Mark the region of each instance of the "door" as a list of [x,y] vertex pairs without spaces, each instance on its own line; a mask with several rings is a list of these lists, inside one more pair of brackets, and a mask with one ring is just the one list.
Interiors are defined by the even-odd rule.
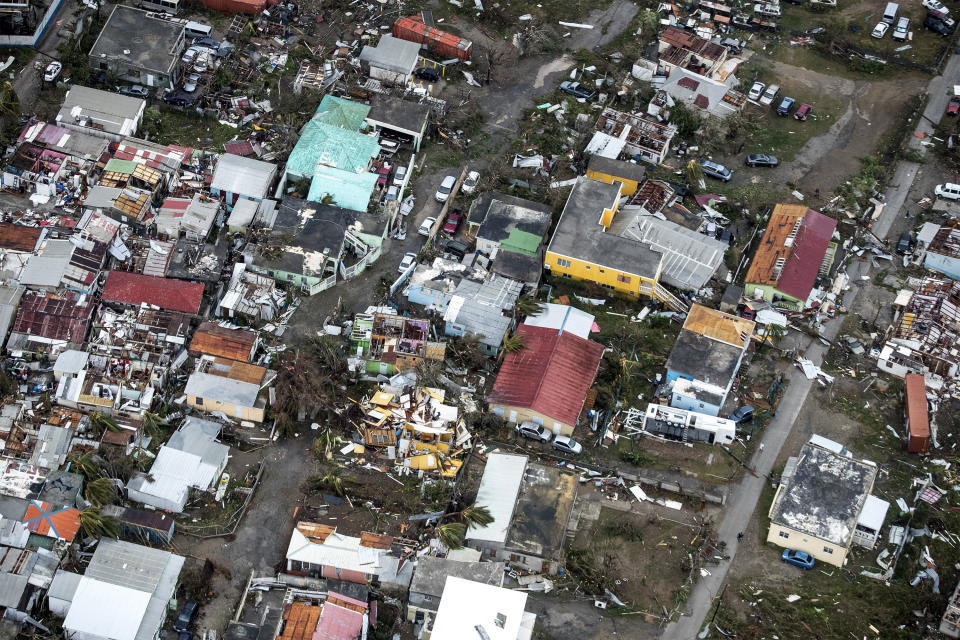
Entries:
[[512,423],[516,423],[518,418],[518,414],[516,410],[511,410],[509,416],[508,421]]

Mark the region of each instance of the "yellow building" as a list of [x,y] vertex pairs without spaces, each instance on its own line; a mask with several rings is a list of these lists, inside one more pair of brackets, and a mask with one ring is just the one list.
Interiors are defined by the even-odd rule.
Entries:
[[622,185],[621,193],[625,196],[633,196],[645,179],[645,171],[643,166],[638,164],[606,158],[593,153],[590,157],[586,174],[588,178],[609,184],[619,181]]
[[620,199],[623,194],[623,183],[615,181],[611,184],[581,177],[571,191],[545,256],[545,266],[554,276],[592,282],[614,293],[635,299],[644,296],[659,299],[672,308],[685,311],[687,306],[659,284],[664,261],[662,253],[641,242],[609,232],[619,208]]
[[857,534],[864,508],[872,490],[877,473],[877,467],[873,463],[854,459],[844,450],[839,454],[810,442],[802,448],[798,457],[789,460],[769,512],[770,524],[767,542],[789,549],[803,551],[820,561],[842,567],[853,542],[858,541]]
[[221,412],[234,419],[259,423],[264,421],[266,406],[264,399],[259,398],[261,385],[210,373],[197,372],[192,374],[188,380],[185,391],[188,406],[204,412]]

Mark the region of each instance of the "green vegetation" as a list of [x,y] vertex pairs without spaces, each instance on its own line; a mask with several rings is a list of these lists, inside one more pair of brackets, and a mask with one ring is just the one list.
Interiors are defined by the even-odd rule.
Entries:
[[238,136],[238,129],[219,124],[215,119],[205,118],[193,112],[175,109],[165,110],[151,108],[144,113],[142,132],[152,140],[161,144],[172,144],[191,147],[201,144],[204,148],[222,149],[223,144]]

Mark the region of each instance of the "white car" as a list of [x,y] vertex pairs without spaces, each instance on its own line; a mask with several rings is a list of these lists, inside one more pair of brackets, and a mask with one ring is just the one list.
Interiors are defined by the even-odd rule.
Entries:
[[417,254],[412,252],[404,253],[404,256],[399,266],[398,271],[401,274],[405,273],[410,266],[415,263]]
[[752,86],[748,94],[748,99],[755,101],[759,99],[763,93],[766,86],[763,82],[755,82]]
[[576,455],[580,454],[582,451],[582,445],[571,438],[567,436],[556,436],[553,441],[553,447],[565,453]]
[[188,65],[194,61],[197,56],[199,52],[199,48],[195,47],[189,47],[185,52],[181,59],[183,63]]
[[871,33],[872,37],[880,39],[884,37],[888,30],[890,25],[884,22],[880,22]]
[[183,90],[189,93],[196,91],[200,78],[200,74],[193,73],[186,76],[183,86]]
[[420,226],[418,230],[418,234],[424,236],[429,236],[433,227],[436,222],[436,217],[427,217]]
[[48,82],[53,82],[59,75],[61,73],[62,67],[61,63],[57,61],[53,61],[46,67],[44,76],[44,80]]
[[444,178],[435,195],[435,199],[439,202],[443,203],[446,202],[456,182],[455,176],[449,176],[449,175]]
[[393,184],[397,186],[402,185],[406,177],[407,171],[407,165],[400,165],[395,168],[393,179]]
[[934,11],[941,12],[945,14],[949,12],[949,9],[942,3],[938,0],[923,0],[922,5],[929,10]]
[[935,186],[935,195],[938,197],[953,200],[960,200],[960,185],[952,183],[946,183]]
[[466,194],[472,194],[476,189],[480,176],[479,171],[471,171],[468,175],[461,187],[461,190]]

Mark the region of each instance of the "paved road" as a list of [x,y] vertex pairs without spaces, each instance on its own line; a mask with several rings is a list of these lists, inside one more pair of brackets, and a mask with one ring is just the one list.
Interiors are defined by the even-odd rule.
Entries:
[[[752,518],[768,475],[776,461],[813,384],[819,383],[808,380],[799,369],[793,368],[787,376],[789,383],[774,418],[765,431],[762,450],[757,451],[750,464],[760,477],[748,475],[735,487],[718,528],[719,540],[725,540],[732,560],[725,565],[714,569],[712,573],[697,584],[688,602],[688,609],[691,613],[668,625],[661,636],[662,640],[691,640],[701,632],[704,621],[712,612],[715,601],[725,581],[727,572],[736,555],[738,547],[737,535]],[[921,166],[912,162],[901,162],[896,169],[891,186],[885,194],[887,204],[879,219],[873,224],[873,231],[879,238],[884,238],[897,218],[902,214],[904,203]],[[928,86],[930,97],[924,116],[918,125],[917,132],[930,135],[944,112],[952,89],[950,78],[960,77],[960,55],[953,55],[947,63],[944,74],[933,79]],[[853,260],[848,266],[847,273],[853,286],[844,297],[845,308],[851,309],[859,290],[857,284],[863,276],[869,273],[870,263]],[[804,356],[819,366],[828,348],[818,341],[812,340]],[[832,342],[840,331],[844,318],[840,317],[824,324],[821,333]],[[920,138],[914,137],[909,144],[921,149]]]

